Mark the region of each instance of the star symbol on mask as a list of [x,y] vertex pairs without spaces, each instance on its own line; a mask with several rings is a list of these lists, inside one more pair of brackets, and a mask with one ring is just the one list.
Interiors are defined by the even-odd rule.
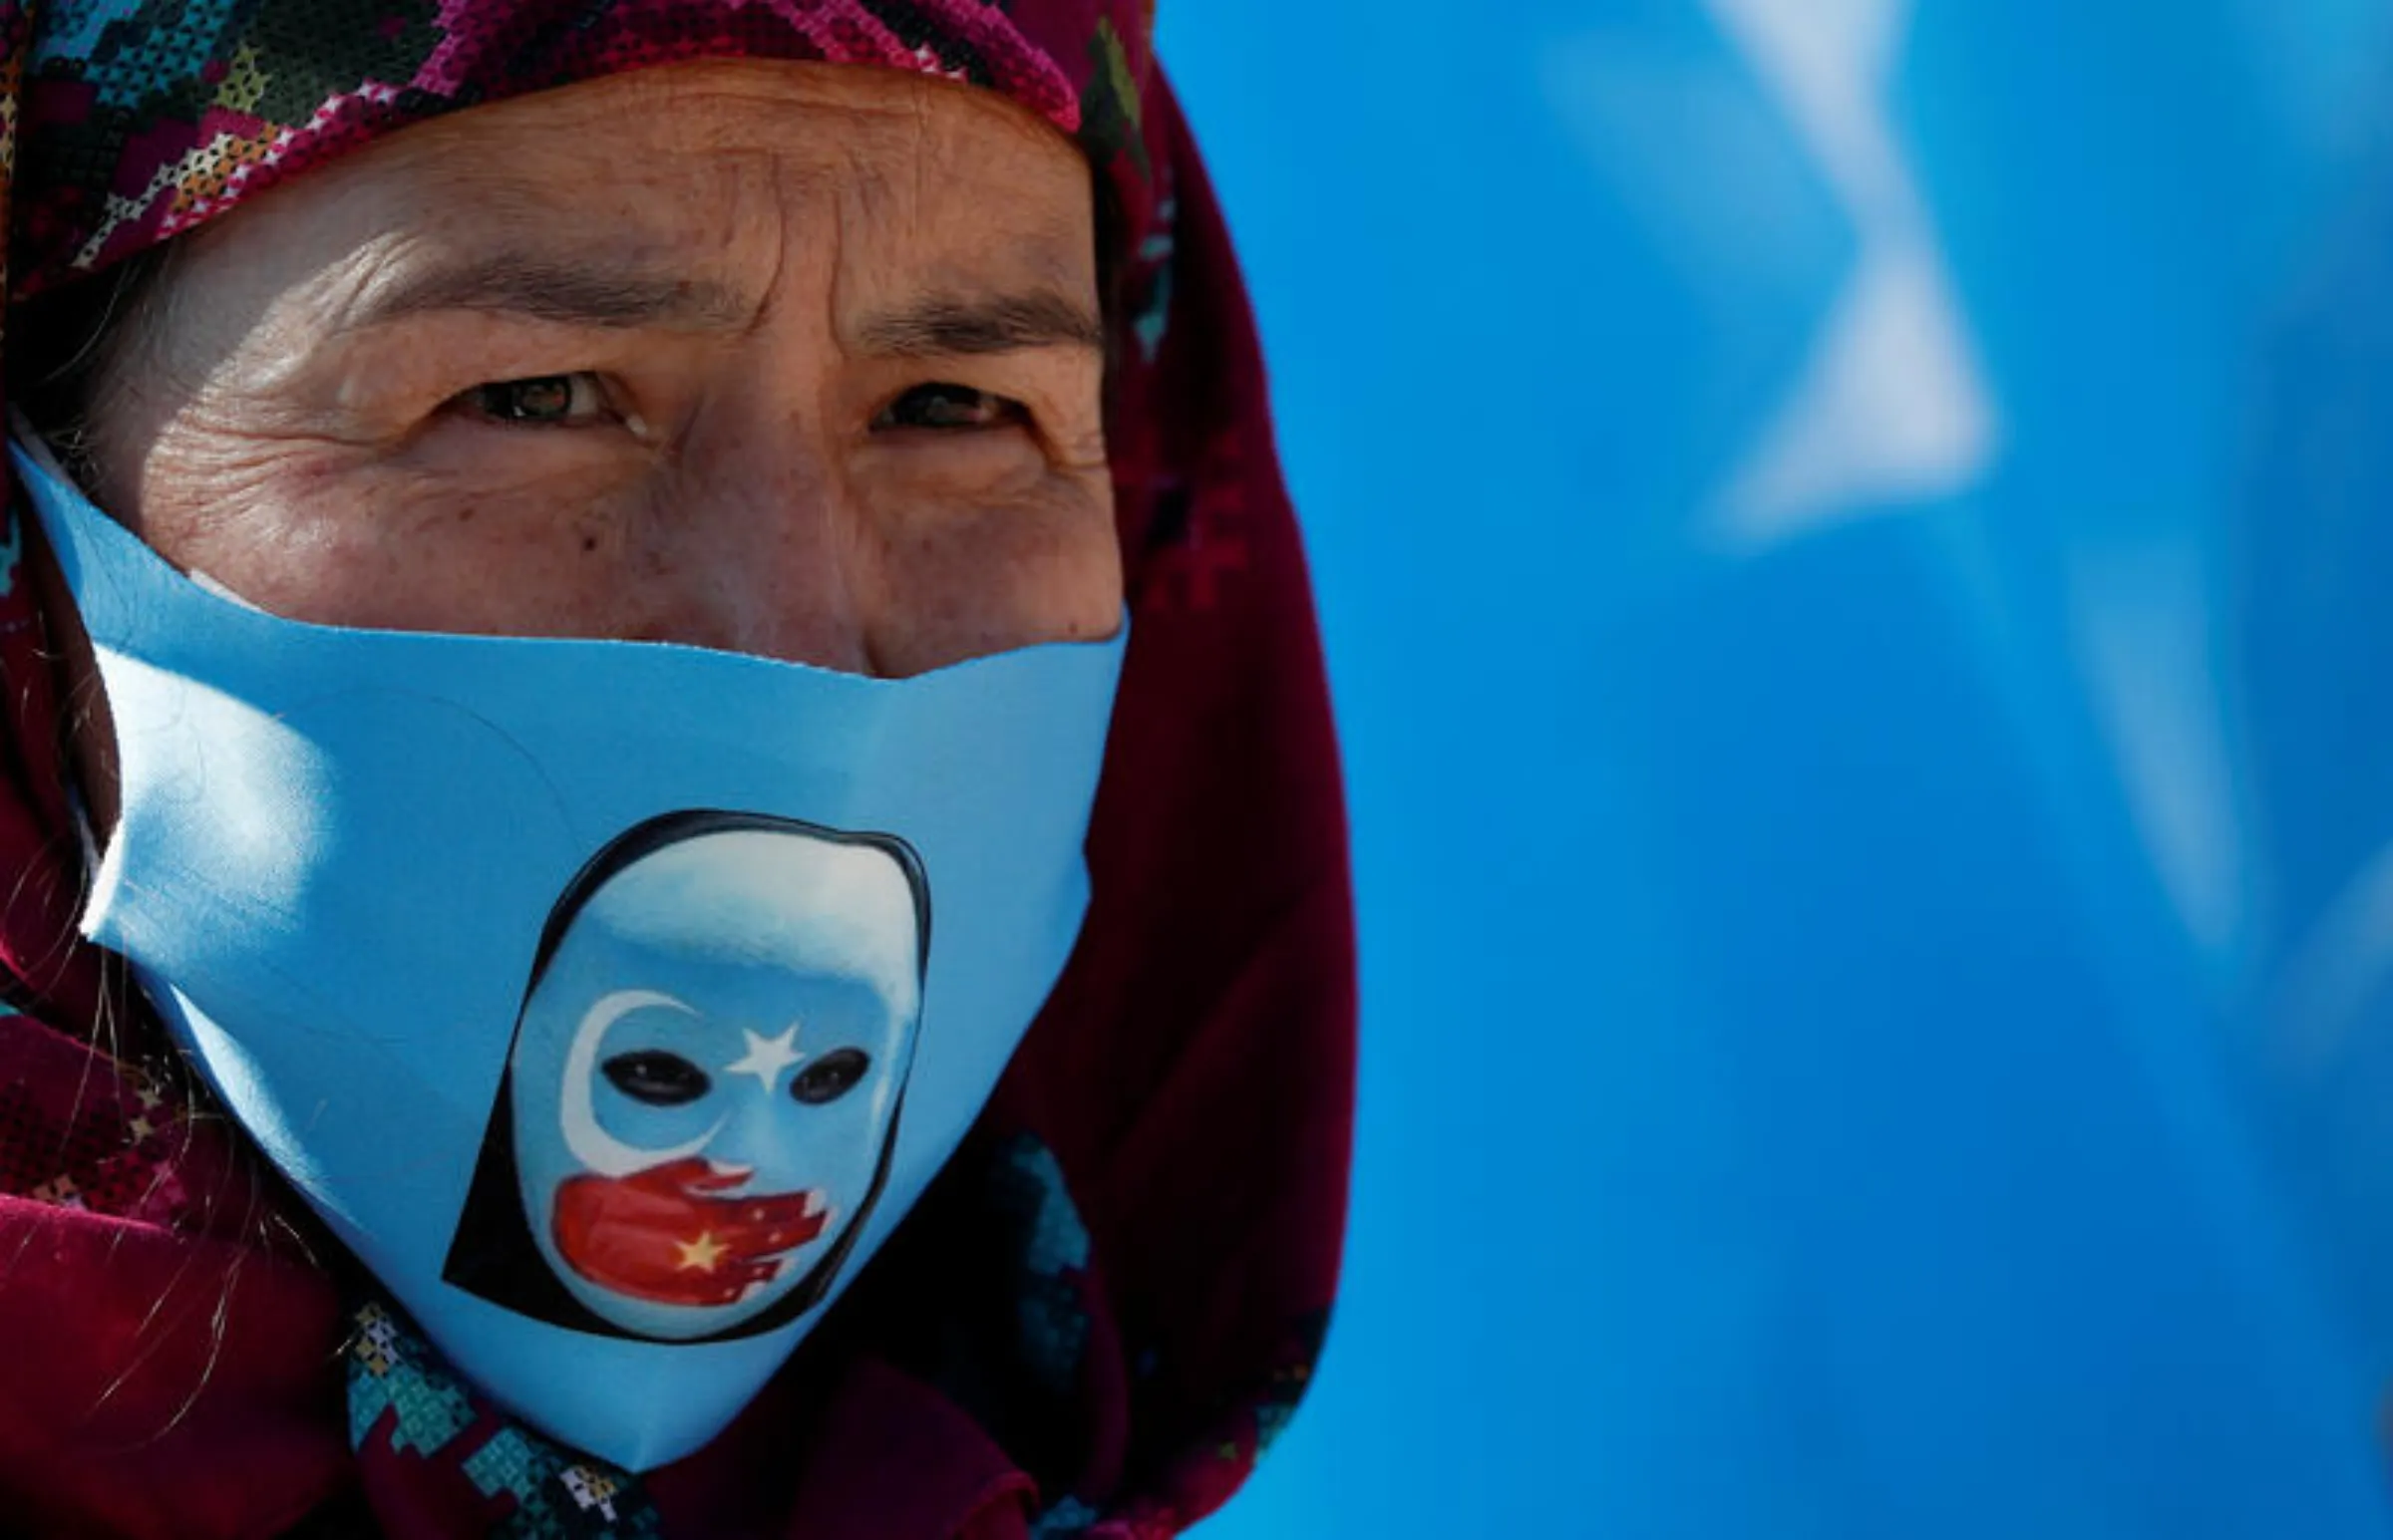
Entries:
[[712,1273],[728,1251],[728,1247],[709,1232],[704,1231],[693,1241],[676,1241],[676,1270]]
[[782,1073],[803,1061],[807,1057],[795,1047],[799,1028],[794,1024],[777,1037],[767,1038],[755,1032],[741,1029],[747,1045],[743,1058],[723,1067],[726,1076],[747,1075],[756,1077],[767,1095],[772,1093]]

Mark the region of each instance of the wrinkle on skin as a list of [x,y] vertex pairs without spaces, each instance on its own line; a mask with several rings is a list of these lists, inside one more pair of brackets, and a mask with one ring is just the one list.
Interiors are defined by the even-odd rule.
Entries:
[[[974,303],[1097,309],[1093,217],[1086,163],[1062,135],[995,95],[883,71],[746,62],[654,69],[423,124],[286,186],[187,239],[168,302],[108,371],[95,491],[161,552],[276,612],[329,624],[685,641],[881,674],[909,674],[1003,648],[1111,633],[1122,604],[1095,350],[1063,344],[938,356],[938,327],[889,320]],[[591,266],[612,292],[687,298],[679,313],[608,326],[543,312],[538,302],[422,306],[368,320],[399,290],[423,290],[496,254]],[[478,384],[587,370],[609,382],[615,418],[601,427],[516,428],[470,420],[445,404]],[[944,380],[1023,403],[1025,422],[996,430],[881,430],[875,415],[915,387]]]
[[[877,69],[748,61],[652,68],[419,124],[273,190],[184,238],[102,368],[87,418],[94,497],[166,556],[273,612],[323,625],[682,642],[896,677],[1030,644],[1110,636],[1124,601],[1103,427],[1094,212],[1088,164],[1062,134],[996,94]],[[462,408],[477,386],[586,372],[606,387],[603,418],[576,426],[511,427]],[[46,595],[76,695],[96,701],[75,746],[86,799],[101,830],[115,824],[114,743],[82,630],[54,585]],[[940,382],[1020,405],[990,427],[889,427],[882,416]],[[511,297],[473,279],[572,272]],[[942,327],[974,345],[941,354]]]

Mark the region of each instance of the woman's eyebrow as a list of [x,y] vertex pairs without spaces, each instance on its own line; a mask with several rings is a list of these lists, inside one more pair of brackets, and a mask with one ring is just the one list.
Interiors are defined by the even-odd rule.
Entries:
[[710,331],[740,328],[752,319],[754,307],[745,296],[712,281],[504,253],[460,265],[419,270],[370,289],[343,324],[343,330],[359,330],[420,313],[463,310],[517,314],[541,321],[615,329],[655,326]]
[[934,297],[868,318],[857,330],[861,345],[868,351],[896,357],[921,357],[985,355],[1060,346],[1102,352],[1106,344],[1102,324],[1094,308],[1053,290],[1034,290],[1010,295]]
[[[502,252],[461,265],[426,268],[370,289],[343,324],[343,330],[361,330],[420,313],[462,310],[515,314],[550,322],[615,329],[657,326],[706,331],[738,329],[752,322],[756,306],[749,298],[713,281]],[[972,356],[1056,347],[1104,351],[1103,324],[1092,306],[1049,288],[1011,294],[934,296],[870,317],[857,330],[867,351],[898,357]]]

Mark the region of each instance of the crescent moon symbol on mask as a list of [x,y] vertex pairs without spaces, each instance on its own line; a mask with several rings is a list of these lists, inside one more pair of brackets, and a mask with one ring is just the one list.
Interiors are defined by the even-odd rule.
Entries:
[[597,1121],[591,1087],[600,1042],[609,1028],[629,1013],[646,1008],[670,1009],[695,1018],[701,1013],[675,997],[650,990],[620,990],[600,997],[583,1016],[565,1060],[559,1107],[560,1131],[569,1150],[589,1170],[607,1177],[624,1177],[647,1167],[697,1154],[714,1139],[726,1119],[720,1118],[694,1138],[666,1149],[642,1149],[608,1134]]

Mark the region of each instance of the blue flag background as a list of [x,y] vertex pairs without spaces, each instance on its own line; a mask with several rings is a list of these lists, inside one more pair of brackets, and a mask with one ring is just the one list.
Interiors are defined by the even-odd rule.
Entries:
[[2384,1412],[2393,1353],[2393,5],[2375,0],[1521,0],[1484,4],[1166,0],[1162,42],[1213,163],[1257,293],[1292,485],[1308,526],[1351,779],[1364,949],[1365,1056],[1348,1284],[1309,1406],[1208,1537],[2325,1537],[2393,1535]]

